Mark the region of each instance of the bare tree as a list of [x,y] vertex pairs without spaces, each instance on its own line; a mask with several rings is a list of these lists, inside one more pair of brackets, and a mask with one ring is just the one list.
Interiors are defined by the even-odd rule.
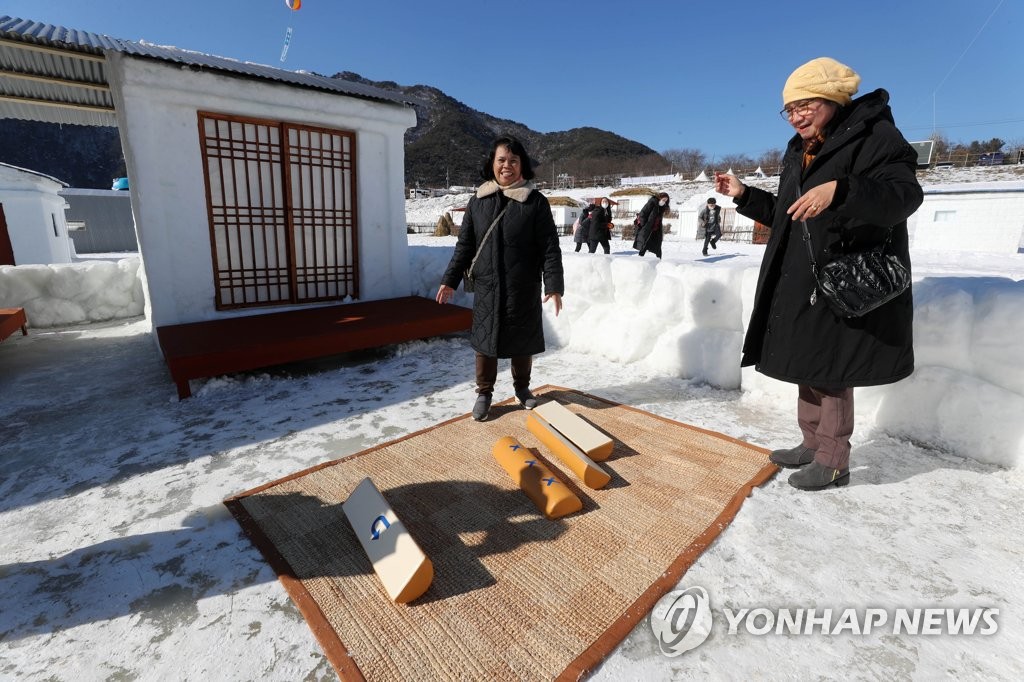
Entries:
[[670,161],[675,170],[687,174],[697,174],[706,168],[707,164],[707,157],[701,150],[689,149],[672,149],[662,152],[662,156]]
[[782,149],[769,149],[762,153],[757,160],[757,164],[765,174],[770,175],[781,173],[782,160],[784,155]]
[[740,174],[744,171],[753,171],[756,166],[755,162],[747,154],[732,154],[723,156],[717,164],[728,168],[732,168],[736,173]]

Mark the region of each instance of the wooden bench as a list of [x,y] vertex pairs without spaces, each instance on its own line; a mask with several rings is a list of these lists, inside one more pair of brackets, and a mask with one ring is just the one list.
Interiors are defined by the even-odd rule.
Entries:
[[471,323],[472,310],[449,304],[439,305],[432,298],[411,297],[338,305],[156,327],[157,339],[181,399],[191,396],[189,380],[258,369],[277,365],[469,330]]
[[24,309],[20,307],[12,308],[0,308],[0,342],[7,338],[20,328],[22,335],[27,336],[27,320]]

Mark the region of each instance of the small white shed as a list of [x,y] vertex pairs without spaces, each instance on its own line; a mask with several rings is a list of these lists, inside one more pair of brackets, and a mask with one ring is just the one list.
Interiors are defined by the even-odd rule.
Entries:
[[563,231],[567,228],[570,228],[580,216],[584,207],[580,201],[564,196],[552,196],[548,198],[552,215],[555,225]]
[[985,182],[930,185],[923,185],[924,202],[907,222],[912,247],[919,249],[1016,254],[1024,245],[1024,181],[993,181]]
[[19,63],[18,79],[0,77],[0,117],[90,125],[118,126],[130,183],[131,204],[142,264],[147,319],[156,327],[357,301],[373,301],[410,295],[404,196],[404,132],[416,124],[416,114],[407,96],[356,82],[275,68],[177,48],[131,41],[9,17],[0,17],[0,63]]
[[68,233],[65,215],[66,200],[57,193],[68,185],[48,175],[0,162],[0,208],[2,215],[0,226],[0,244],[10,244],[12,254],[0,254],[0,264],[13,265],[71,263],[73,258],[73,248]]

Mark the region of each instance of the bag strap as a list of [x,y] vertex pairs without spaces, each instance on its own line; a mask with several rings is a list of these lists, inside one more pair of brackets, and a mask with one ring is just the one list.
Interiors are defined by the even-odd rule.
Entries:
[[502,209],[492,223],[491,223],[479,245],[473,259],[467,272],[472,276],[473,270],[484,245],[495,227],[501,219],[510,204],[506,203],[505,207]]
[[803,239],[807,249],[812,271],[812,277],[815,283],[814,288],[810,296],[809,301],[810,305],[814,306],[817,300],[818,278],[818,268],[814,254],[809,230],[805,219],[800,221],[802,227]]

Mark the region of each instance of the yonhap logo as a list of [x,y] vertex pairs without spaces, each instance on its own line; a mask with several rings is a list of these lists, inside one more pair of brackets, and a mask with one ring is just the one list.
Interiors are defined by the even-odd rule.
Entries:
[[712,616],[708,594],[703,588],[695,586],[684,590],[675,590],[662,597],[652,611],[650,618],[651,627],[659,643],[660,650],[665,656],[673,657],[695,648],[704,642],[710,634],[712,627]]

